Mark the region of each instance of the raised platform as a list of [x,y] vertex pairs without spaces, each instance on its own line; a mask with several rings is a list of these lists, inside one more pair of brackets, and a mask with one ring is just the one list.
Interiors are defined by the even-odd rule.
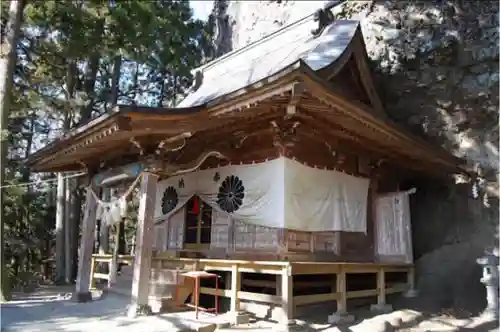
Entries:
[[[413,288],[414,269],[412,264],[353,263],[345,262],[289,262],[180,258],[164,257],[160,255],[152,259],[150,286],[150,295],[159,301],[163,298],[169,298],[176,288],[186,289],[186,299],[192,291],[178,275],[185,271],[209,271],[222,274],[226,281],[225,286],[218,290],[210,287],[201,287],[199,293],[230,298],[230,311],[235,312],[242,310],[252,311],[265,309],[271,319],[286,322],[292,320],[298,307],[317,303],[336,302],[336,308],[331,311],[343,314],[347,312],[348,300],[364,298],[377,297],[376,304],[381,307],[386,305],[386,296],[395,293],[401,293]],[[357,275],[376,276],[376,286],[369,288],[352,290],[348,286],[348,279]],[[407,274],[405,280],[396,282],[385,279],[391,273]],[[109,261],[109,256],[93,256],[94,261]],[[261,292],[247,291],[248,288],[266,290]],[[269,276],[262,278],[253,278],[256,274]],[[308,280],[306,276],[316,276]],[[93,277],[103,277],[98,274]],[[130,268],[124,269],[131,272]]]

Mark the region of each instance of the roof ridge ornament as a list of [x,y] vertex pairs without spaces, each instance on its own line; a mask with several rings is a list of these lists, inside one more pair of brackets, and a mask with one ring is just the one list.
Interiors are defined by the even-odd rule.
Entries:
[[201,85],[202,85],[203,81],[203,71],[199,70],[197,70],[194,75],[193,89],[194,91],[198,90]]
[[318,22],[318,27],[310,32],[315,38],[321,35],[327,26],[328,26],[335,21],[335,17],[331,10],[334,7],[344,2],[346,0],[333,0],[335,1],[330,1],[325,4],[323,8],[317,10],[314,14],[314,22]]

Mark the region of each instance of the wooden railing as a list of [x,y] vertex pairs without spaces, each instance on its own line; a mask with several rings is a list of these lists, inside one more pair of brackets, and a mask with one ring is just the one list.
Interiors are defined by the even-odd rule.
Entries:
[[[97,279],[101,279],[109,281],[112,277],[113,267],[113,257],[111,254],[105,255],[94,254],[92,256],[90,277],[91,281],[90,286],[91,288],[95,288],[95,282]],[[121,263],[125,263],[131,265],[133,262],[135,256],[126,255],[118,255],[116,260],[116,264]],[[97,266],[102,263],[107,264],[108,268],[108,273],[97,272]],[[114,267],[116,270],[117,266]]]

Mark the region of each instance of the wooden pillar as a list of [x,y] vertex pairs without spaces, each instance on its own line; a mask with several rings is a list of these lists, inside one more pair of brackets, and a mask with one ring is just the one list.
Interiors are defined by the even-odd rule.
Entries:
[[231,275],[231,298],[230,311],[233,313],[238,313],[240,309],[240,302],[238,297],[238,293],[241,287],[241,274],[238,270],[238,266],[239,265],[235,264],[232,266]]
[[337,314],[345,314],[347,311],[347,296],[346,274],[344,270],[343,266],[340,266],[340,270],[337,274],[336,281],[336,292],[339,293],[339,298],[337,301]]
[[392,311],[392,306],[388,304],[386,304],[386,290],[385,275],[385,271],[383,267],[379,267],[381,268],[377,271],[377,304],[373,305],[371,305],[370,309],[375,312],[382,313],[384,313]]
[[407,278],[408,288],[411,289],[415,289],[415,269],[416,268],[412,267],[408,270],[407,274]]
[[139,314],[150,314],[151,310],[148,304],[150,271],[151,269],[152,249],[154,233],[154,214],[158,176],[151,173],[143,173],[141,182],[140,193],[140,201],[138,215],[136,235],[136,242],[133,272],[133,279],[131,297],[132,302],[127,313],[129,317],[135,317]]
[[377,304],[380,305],[385,305],[386,303],[386,293],[385,276],[385,272],[383,267],[377,271],[377,295],[378,293],[377,300]]
[[[121,248],[120,247],[120,239],[122,236],[121,232],[122,228],[122,223],[126,222],[122,219],[119,223],[114,225],[115,231],[115,237],[114,244],[111,261],[109,264],[109,271],[108,288],[113,287],[116,283],[118,271],[119,264],[118,263],[118,255],[124,252],[120,252]],[[111,190],[113,189],[107,189],[108,197],[110,200],[115,195],[117,196],[121,194],[117,189]],[[108,226],[108,250],[109,248],[109,231],[111,228],[111,226]]]
[[94,242],[94,237],[96,221],[96,217],[97,203],[90,187],[88,187],[86,191],[85,211],[82,228],[82,234],[79,253],[78,268],[78,272],[76,284],[76,289],[73,295],[73,299],[79,302],[84,302],[92,299],[90,291],[92,257]]
[[413,267],[410,267],[407,273],[407,284],[408,288],[406,292],[404,294],[405,297],[413,297],[417,296],[416,284],[415,275],[415,267],[411,266]]
[[282,312],[281,316],[280,323],[287,326],[290,324],[294,317],[293,289],[293,277],[290,264],[283,269],[280,278],[281,279],[280,292],[282,301]]
[[[118,263],[119,247],[120,229],[120,225],[116,223],[115,228],[116,229],[115,236],[114,246],[113,250],[112,257],[111,261],[109,265],[109,271],[108,288],[111,288],[116,282],[117,275],[118,269]],[[123,220],[120,222],[124,222]]]
[[91,260],[90,275],[90,287],[91,289],[95,287],[95,280],[94,275],[96,272],[97,263],[94,256],[93,258],[92,256]]
[[[110,226],[101,220],[99,239],[99,246],[98,250],[100,255],[108,254],[109,250],[109,232]],[[102,199],[105,203],[106,202],[110,201],[111,197],[110,189],[108,188],[103,188],[102,191]]]

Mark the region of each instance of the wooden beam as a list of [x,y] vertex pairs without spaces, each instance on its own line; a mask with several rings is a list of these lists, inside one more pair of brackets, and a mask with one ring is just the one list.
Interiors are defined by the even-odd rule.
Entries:
[[[308,288],[329,287],[333,283],[329,281],[294,281],[294,289],[303,288]],[[253,287],[272,288],[277,288],[277,284],[275,281],[265,280],[260,280],[244,279],[242,281],[242,285],[247,286]]]
[[234,264],[231,268],[231,291],[230,289],[231,294],[230,311],[234,313],[238,313],[240,309],[240,305],[238,295],[239,290],[240,292],[241,284],[241,274],[238,269],[238,264]]
[[408,288],[409,290],[414,291],[416,286],[415,281],[415,269],[414,267],[410,267],[407,271],[407,280]]
[[139,196],[140,201],[137,222],[136,239],[135,256],[133,268],[132,298],[132,302],[128,312],[128,317],[134,317],[140,312],[148,311],[149,281],[152,257],[152,248],[154,233],[154,212],[156,201],[156,188],[158,176],[151,173],[143,173],[141,181]]
[[295,296],[294,298],[294,302],[295,306],[309,305],[310,304],[326,302],[331,301],[337,301],[341,298],[341,294],[336,292],[331,292],[333,293],[329,293],[319,294],[309,295]]
[[384,268],[380,268],[377,272],[377,304],[380,305],[385,305],[386,303],[386,292],[385,277],[385,273]]
[[343,270],[347,273],[368,274],[373,274],[377,273],[378,267],[372,264],[367,263],[369,264],[344,264],[343,266]]
[[294,309],[293,286],[293,277],[291,269],[291,265],[283,268],[281,276],[281,293],[282,307],[281,324],[288,324],[294,317]]
[[395,284],[388,288],[386,288],[386,294],[392,294],[397,293],[404,292],[408,290],[408,285],[405,283],[397,283],[399,284]]
[[[273,295],[257,293],[250,292],[238,291],[238,300],[243,300],[275,304],[281,304],[281,298],[277,296]],[[215,288],[200,287],[200,294],[216,295],[225,297],[230,298],[232,297],[232,291],[229,289],[219,289],[216,292]]]
[[377,289],[374,289],[370,290],[365,290],[351,291],[346,293],[346,298],[348,299],[361,298],[365,297],[376,296],[378,292],[378,290]]
[[94,278],[97,279],[102,279],[109,280],[110,276],[109,274],[101,273],[94,273]]
[[76,290],[72,297],[79,302],[91,301],[92,297],[89,291],[91,284],[91,278],[95,268],[93,265],[95,265],[92,259],[92,253],[94,245],[94,237],[96,221],[97,202],[90,186],[88,186],[86,192],[85,210],[84,214],[81,240],[80,245],[78,265],[78,273],[76,283]]
[[95,273],[97,266],[97,261],[92,257],[91,263],[90,274],[90,289],[95,289],[95,285],[96,273]]
[[337,313],[339,314],[343,314],[347,312],[347,299],[346,295],[347,291],[346,274],[344,269],[342,265],[338,274],[337,272],[336,289],[336,293],[340,293],[340,297],[337,300]]
[[292,262],[292,271],[293,275],[303,275],[326,274],[337,274],[340,270],[340,265],[335,263],[320,263]]
[[[269,266],[259,266],[259,264],[253,264],[249,266],[238,266],[238,272],[249,273],[272,274],[281,274],[281,270],[277,267]],[[203,264],[204,270],[221,271],[232,271],[232,268],[229,266],[225,266],[221,264],[211,264],[213,263],[204,265]]]

